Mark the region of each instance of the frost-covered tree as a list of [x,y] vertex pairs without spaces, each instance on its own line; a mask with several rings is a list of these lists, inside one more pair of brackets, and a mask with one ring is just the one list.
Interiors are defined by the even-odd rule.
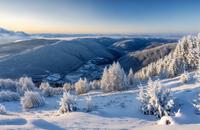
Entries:
[[6,109],[4,105],[0,104],[0,114],[5,114],[6,113]]
[[31,78],[27,77],[21,77],[18,82],[17,92],[21,95],[25,95],[23,94],[27,91],[34,91],[38,88],[36,88],[34,83],[33,82]]
[[89,87],[90,87],[89,83],[86,78],[82,79],[81,77],[79,80],[79,82],[78,80],[75,84],[75,89],[78,95],[79,94],[87,93],[90,89]]
[[138,98],[141,103],[141,110],[144,114],[149,115],[154,115],[159,118],[160,118],[163,116],[169,116],[172,114],[172,110],[174,107],[174,101],[172,97],[169,89],[164,86],[157,80],[158,81],[152,81],[150,78],[146,87],[141,87],[140,90],[138,97]]
[[76,111],[77,107],[76,109],[76,97],[72,95],[69,94],[71,93],[65,92],[63,95],[62,99],[61,97],[59,112],[63,114],[64,113],[75,111]]
[[126,89],[128,86],[128,80],[127,76],[124,71],[122,67],[120,66],[119,62],[113,63],[113,64],[108,67],[110,68],[105,67],[103,73],[101,80],[101,87],[104,92],[117,91]]
[[21,97],[21,104],[24,109],[28,109],[37,107],[42,106],[46,103],[45,102],[43,95],[42,97],[38,92],[29,91],[27,91],[25,92],[23,97]]

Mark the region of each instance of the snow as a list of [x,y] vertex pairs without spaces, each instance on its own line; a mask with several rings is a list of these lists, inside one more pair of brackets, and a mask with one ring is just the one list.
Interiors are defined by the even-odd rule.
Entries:
[[[175,116],[168,117],[164,117],[160,120],[154,116],[148,115],[143,115],[140,109],[140,102],[136,98],[138,94],[138,89],[133,89],[125,91],[114,92],[108,93],[104,93],[99,90],[94,90],[82,95],[77,96],[78,111],[62,114],[59,113],[59,103],[62,96],[63,95],[59,95],[51,97],[45,97],[45,105],[40,107],[27,110],[23,110],[21,105],[19,101],[5,102],[0,103],[5,106],[7,113],[0,115],[0,129],[47,129],[51,130],[78,129],[123,129],[146,130],[162,130],[177,129],[186,130],[190,129],[192,130],[196,130],[200,129],[200,115],[197,115],[194,108],[192,104],[193,99],[197,96],[200,91],[200,83],[198,80],[194,80],[188,83],[182,83],[179,76],[174,78],[166,79],[161,81],[166,87],[171,88],[174,97],[179,109],[176,110]],[[91,97],[90,102],[92,102],[93,108],[91,112],[87,112],[87,98],[89,95]],[[166,119],[170,119],[173,125],[163,125],[163,121],[166,121]],[[195,74],[192,71],[191,75]]]
[[159,125],[174,125],[175,123],[173,119],[169,116],[163,116],[158,122]]

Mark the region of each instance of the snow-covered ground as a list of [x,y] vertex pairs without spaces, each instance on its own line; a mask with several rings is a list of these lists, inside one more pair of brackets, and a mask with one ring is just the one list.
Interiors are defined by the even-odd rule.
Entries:
[[[47,129],[51,130],[74,129],[123,129],[146,130],[160,130],[158,129],[167,130],[171,129],[182,130],[200,130],[200,115],[195,114],[195,110],[192,105],[192,101],[200,91],[200,82],[196,80],[192,80],[188,83],[183,83],[179,80],[179,76],[171,79],[162,80],[162,83],[167,86],[173,91],[173,95],[177,104],[180,104],[180,113],[175,114],[172,118],[175,123],[172,125],[167,126],[163,125],[159,125],[158,120],[153,116],[143,115],[139,109],[140,105],[137,99],[138,90],[130,90],[126,91],[109,93],[105,94],[100,91],[92,91],[84,95],[78,96],[78,105],[80,109],[78,112],[73,112],[65,114],[59,114],[58,111],[59,107],[59,103],[61,96],[57,96],[46,98],[46,104],[42,107],[32,109],[27,111],[23,110],[21,106],[19,101],[11,102],[2,102],[2,104],[6,106],[7,112],[8,113],[0,115],[0,129]],[[85,101],[88,94],[92,97],[92,103],[95,109],[91,112],[85,112],[86,105]],[[194,73],[191,73],[192,76]]]

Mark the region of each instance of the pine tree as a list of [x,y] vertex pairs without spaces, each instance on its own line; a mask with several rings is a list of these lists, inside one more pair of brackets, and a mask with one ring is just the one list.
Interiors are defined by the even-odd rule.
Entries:
[[161,85],[162,84],[158,81],[152,81],[150,78],[149,80],[146,88],[142,87],[140,87],[140,91],[138,97],[138,98],[141,103],[141,110],[144,114],[149,115],[154,115],[159,118],[160,118],[163,116],[168,116],[172,114],[172,110],[174,106],[174,101],[171,95],[170,90]]

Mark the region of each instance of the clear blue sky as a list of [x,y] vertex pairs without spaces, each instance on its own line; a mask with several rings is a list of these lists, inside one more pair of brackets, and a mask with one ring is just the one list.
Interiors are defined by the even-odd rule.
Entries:
[[50,32],[53,33],[165,33],[188,32],[200,32],[200,0],[0,0],[0,26],[6,28],[34,33]]

